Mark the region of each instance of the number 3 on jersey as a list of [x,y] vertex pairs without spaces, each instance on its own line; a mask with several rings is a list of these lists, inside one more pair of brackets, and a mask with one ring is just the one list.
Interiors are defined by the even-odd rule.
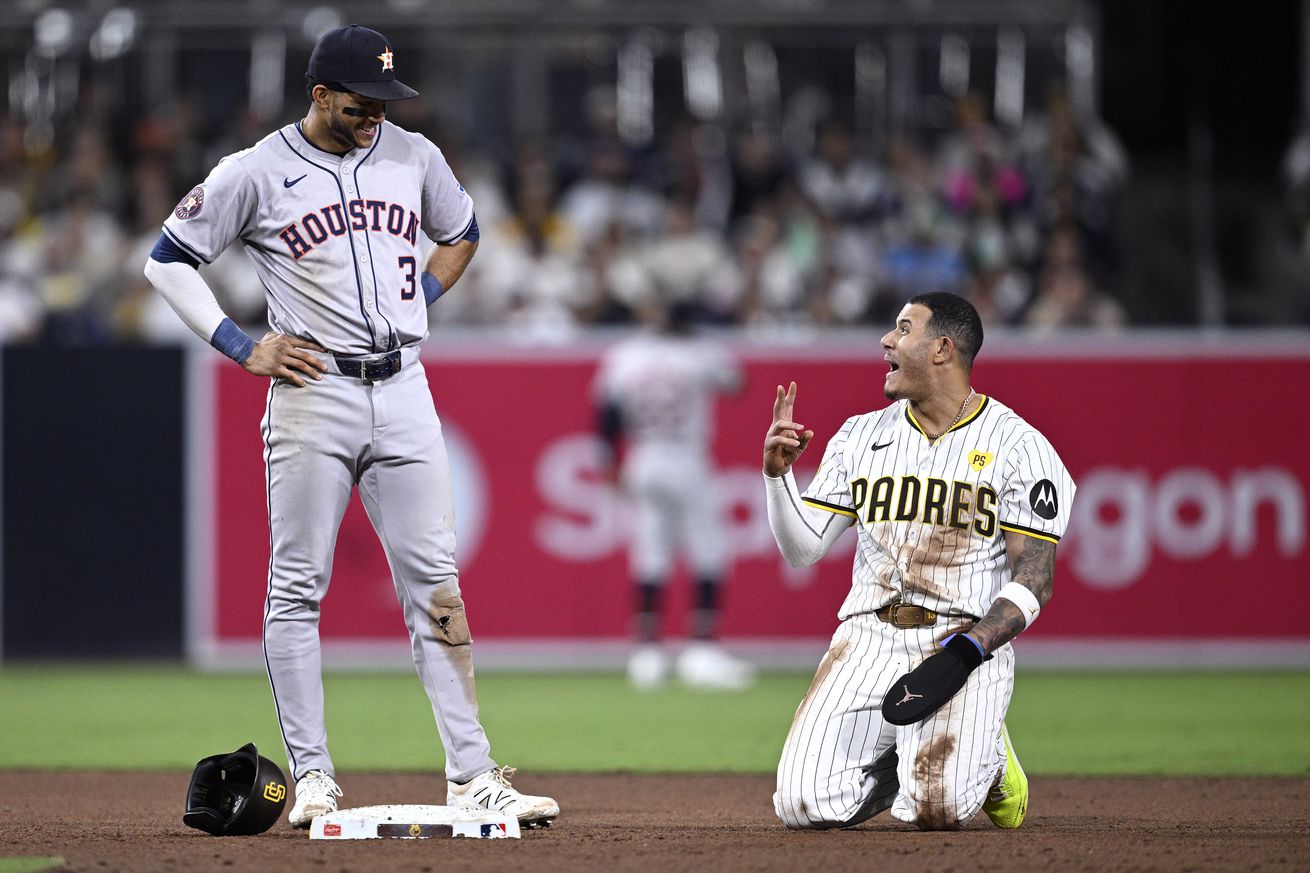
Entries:
[[400,256],[398,259],[398,265],[404,273],[404,278],[407,283],[407,287],[402,287],[400,296],[402,300],[410,300],[415,298],[416,294],[416,259],[412,256]]

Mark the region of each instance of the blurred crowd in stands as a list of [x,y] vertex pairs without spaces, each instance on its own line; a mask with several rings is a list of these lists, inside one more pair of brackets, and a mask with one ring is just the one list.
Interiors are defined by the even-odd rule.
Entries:
[[[429,312],[434,325],[514,326],[520,336],[560,341],[586,326],[632,324],[655,304],[689,303],[705,323],[771,331],[799,327],[884,325],[913,293],[949,289],[973,299],[989,326],[1116,328],[1126,323],[1125,309],[1113,294],[1122,265],[1114,215],[1130,168],[1116,136],[1096,120],[1079,117],[1057,89],[1020,130],[1005,134],[989,121],[984,102],[972,95],[956,101],[953,126],[933,137],[890,137],[871,144],[837,118],[820,124],[806,153],[789,153],[774,131],[748,125],[731,130],[683,119],[662,128],[649,147],[633,148],[618,135],[613,102],[602,92],[588,101],[589,129],[569,139],[534,137],[500,148],[468,143],[437,125],[424,99],[390,105],[390,120],[433,137],[476,202],[482,245],[461,285]],[[0,118],[0,341],[42,340],[69,345],[171,341],[189,334],[140,274],[164,217],[221,156],[252,144],[280,123],[243,116],[221,125],[201,122],[194,100],[155,114],[120,113],[93,87],[84,92],[74,119],[53,137],[38,137],[16,116]],[[203,271],[228,313],[256,333],[264,324],[263,291],[239,245]]]

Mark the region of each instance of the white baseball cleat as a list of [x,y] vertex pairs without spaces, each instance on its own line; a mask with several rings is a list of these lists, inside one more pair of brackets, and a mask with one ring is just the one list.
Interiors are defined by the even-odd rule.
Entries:
[[656,645],[644,645],[635,649],[630,656],[627,665],[627,677],[630,684],[638,690],[648,691],[658,689],[667,679],[669,671],[669,662],[663,651]]
[[448,782],[447,805],[456,808],[489,810],[507,815],[514,815],[523,827],[547,826],[560,812],[558,803],[549,797],[522,794],[511,786],[510,779],[516,772],[514,767],[500,766],[482,774],[462,785]]
[[706,642],[696,642],[687,646],[680,655],[677,662],[677,672],[680,679],[689,686],[703,690],[724,691],[735,691],[747,689],[754,682],[755,670],[752,665],[731,655],[715,644]]
[[344,794],[331,775],[322,770],[312,770],[296,782],[296,801],[289,815],[290,824],[297,828],[308,828],[315,816],[335,812],[337,808],[337,799]]

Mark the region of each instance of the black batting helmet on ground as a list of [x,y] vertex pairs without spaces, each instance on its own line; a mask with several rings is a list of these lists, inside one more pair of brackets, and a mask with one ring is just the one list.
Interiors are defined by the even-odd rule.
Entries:
[[253,835],[266,831],[277,821],[285,805],[288,786],[282,771],[274,762],[260,755],[254,743],[249,743],[234,752],[207,757],[198,762],[193,772],[187,794],[183,823],[214,835]]

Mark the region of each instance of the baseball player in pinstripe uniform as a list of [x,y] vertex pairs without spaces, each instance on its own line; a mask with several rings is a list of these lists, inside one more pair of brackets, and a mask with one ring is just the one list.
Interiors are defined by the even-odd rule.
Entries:
[[795,716],[781,756],[774,799],[776,813],[789,828],[851,827],[890,807],[894,817],[924,829],[958,829],[982,809],[999,828],[1018,828],[1026,813],[1028,786],[1003,723],[1013,688],[1014,656],[1010,641],[1034,621],[1052,595],[1055,549],[1068,522],[1075,486],[1049,441],[1010,409],[970,388],[970,369],[984,337],[978,314],[968,302],[953,294],[931,293],[911,299],[881,342],[890,369],[883,388],[892,405],[848,419],[827,445],[819,470],[802,494],[789,468],[815,435],[795,420],[796,384],[777,390],[773,421],[763,448],[769,522],[783,555],[794,567],[814,563],[852,525],[858,537],[851,590],[839,610],[840,625]]
[[[446,756],[447,804],[514,814],[527,825],[547,822],[559,813],[554,799],[521,794],[508,783],[513,769],[496,765],[478,715],[469,632],[455,564],[452,494],[447,452],[418,351],[428,328],[426,308],[459,279],[475,250],[479,236],[472,201],[431,141],[385,122],[387,101],[418,96],[396,78],[393,44],[377,31],[354,25],[325,33],[314,48],[307,76],[311,105],[305,118],[222,160],[168,217],[145,273],[189,327],[252,374],[271,378],[262,426],[271,546],[268,593],[264,615],[264,652],[281,730],[297,791],[290,824],[307,828],[315,815],[335,811],[340,796],[324,724],[318,616],[329,583],[337,529],[356,486],[386,553],[411,640],[414,663],[431,703]],[[225,316],[197,268],[239,240],[247,249],[266,289],[271,332],[256,343]]]

